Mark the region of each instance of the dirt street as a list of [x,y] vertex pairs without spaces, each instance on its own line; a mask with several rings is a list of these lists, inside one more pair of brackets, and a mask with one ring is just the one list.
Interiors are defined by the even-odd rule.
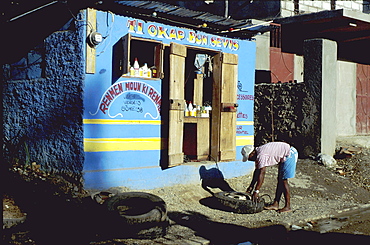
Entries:
[[[217,244],[221,245],[242,244],[248,242],[255,244],[327,244],[370,244],[370,148],[363,148],[362,152],[350,157],[342,159],[337,159],[338,168],[334,170],[327,169],[315,160],[309,159],[299,159],[295,178],[289,180],[292,196],[292,212],[279,214],[275,211],[264,211],[253,214],[240,214],[232,212],[223,206],[199,185],[181,185],[145,191],[159,196],[165,200],[171,224],[165,237],[149,240],[113,238],[107,238],[97,234],[88,234],[82,231],[84,226],[89,227],[79,220],[78,224],[81,232],[71,233],[71,236],[88,236],[89,244],[138,244]],[[33,231],[40,228],[30,226],[25,222],[3,236],[3,240],[11,244],[37,244]],[[260,194],[267,194],[273,197],[275,189],[277,174],[277,167],[269,167]],[[251,175],[226,180],[235,191],[245,191],[251,179]],[[112,192],[133,191],[122,187],[109,189]],[[56,240],[60,236],[68,236],[64,229],[54,234]],[[57,218],[62,216],[57,214],[56,218],[44,219],[49,221],[48,226],[58,222]],[[54,215],[51,211],[56,209],[45,210],[45,215]],[[3,202],[4,215],[10,215]],[[83,244],[73,242],[74,238],[70,237],[69,244]],[[73,218],[80,219],[80,213]],[[12,205],[7,201],[8,209]],[[216,192],[221,190],[212,189]],[[87,218],[91,218],[91,214]]]

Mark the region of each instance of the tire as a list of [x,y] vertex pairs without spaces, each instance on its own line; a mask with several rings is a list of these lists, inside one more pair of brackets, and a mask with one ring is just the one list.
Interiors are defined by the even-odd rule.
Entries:
[[240,192],[232,192],[228,191],[226,192],[219,192],[214,195],[219,201],[222,205],[226,206],[234,210],[235,212],[240,213],[250,213],[248,214],[254,213],[261,212],[265,206],[265,202],[263,198],[256,202],[254,202],[249,194]]
[[107,199],[104,204],[105,204],[108,211],[112,214],[119,216],[120,220],[129,225],[149,223],[154,223],[167,221],[168,217],[167,216],[166,203],[159,197],[155,195],[149,193],[139,192],[124,192],[126,193],[121,193]]

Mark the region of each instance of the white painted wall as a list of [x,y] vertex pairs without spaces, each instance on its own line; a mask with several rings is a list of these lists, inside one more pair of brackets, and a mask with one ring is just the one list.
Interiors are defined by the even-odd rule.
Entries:
[[337,64],[338,81],[337,88],[337,105],[336,109],[337,121],[337,136],[347,136],[356,135],[356,63],[349,62],[343,61],[338,61]]
[[256,42],[256,70],[270,70],[270,32],[263,33],[265,34],[255,36]]
[[[329,0],[300,0],[299,3],[299,10],[300,14],[304,14],[317,12],[325,10],[331,10],[331,1]],[[344,9],[356,11],[363,12],[363,7],[364,1],[362,0],[345,0],[343,1],[336,1],[336,9]],[[294,1],[292,0],[282,0],[281,3],[281,16],[283,17],[287,17],[294,16]]]
[[303,56],[297,55],[295,53],[294,58],[294,80],[296,80],[298,82],[303,82],[304,80],[303,81],[304,64],[304,60]]

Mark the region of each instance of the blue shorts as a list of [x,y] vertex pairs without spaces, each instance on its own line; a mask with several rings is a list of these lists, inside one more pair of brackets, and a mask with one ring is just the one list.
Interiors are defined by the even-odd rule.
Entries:
[[280,164],[279,165],[279,178],[284,179],[292,178],[295,177],[296,165],[298,158],[298,151],[293,147],[291,147],[290,150],[290,154],[286,159],[286,161]]

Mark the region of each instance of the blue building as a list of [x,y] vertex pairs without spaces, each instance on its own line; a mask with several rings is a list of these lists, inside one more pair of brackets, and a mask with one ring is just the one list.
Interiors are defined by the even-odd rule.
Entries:
[[[44,43],[29,51],[27,56],[16,62],[4,66],[4,137],[7,141],[7,154],[8,160],[20,153],[26,162],[36,162],[48,171],[77,173],[83,176],[85,189],[104,189],[116,186],[123,186],[134,189],[147,189],[199,181],[199,170],[202,165],[208,168],[218,167],[227,179],[252,172],[253,162],[242,163],[241,146],[254,144],[253,114],[255,57],[256,49],[255,42],[247,39],[232,38],[201,30],[175,25],[88,8],[65,24],[63,28],[45,38]],[[195,111],[189,109],[190,103]]]

